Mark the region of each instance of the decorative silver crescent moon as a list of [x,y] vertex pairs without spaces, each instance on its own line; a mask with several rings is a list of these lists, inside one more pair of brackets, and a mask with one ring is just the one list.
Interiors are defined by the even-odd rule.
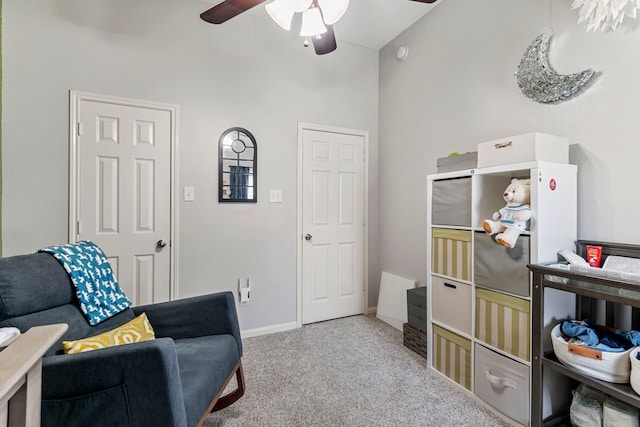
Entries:
[[532,100],[543,103],[550,103],[564,100],[574,95],[590,81],[595,75],[595,71],[588,69],[579,73],[562,75],[553,70],[548,61],[548,52],[551,37],[551,33],[545,32],[538,36],[525,51],[521,60],[516,74],[518,86],[523,94]]

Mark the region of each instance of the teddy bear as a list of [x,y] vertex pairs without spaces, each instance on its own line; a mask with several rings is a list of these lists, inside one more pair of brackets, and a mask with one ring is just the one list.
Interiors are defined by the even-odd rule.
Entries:
[[495,237],[496,242],[508,248],[512,248],[516,245],[519,235],[526,230],[527,222],[532,216],[531,210],[529,205],[530,201],[530,179],[518,179],[514,178],[504,191],[503,197],[507,205],[492,215],[492,220],[483,220],[483,228],[488,235],[493,235],[498,233]]

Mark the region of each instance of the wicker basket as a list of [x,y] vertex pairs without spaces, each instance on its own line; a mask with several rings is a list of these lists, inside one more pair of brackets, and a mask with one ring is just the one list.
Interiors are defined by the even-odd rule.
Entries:
[[426,334],[418,329],[413,327],[408,323],[403,323],[403,340],[404,346],[417,353],[424,358],[427,359],[427,338]]
[[567,343],[562,337],[561,324],[557,324],[553,329],[551,333],[552,343],[555,354],[560,362],[590,377],[613,383],[629,383],[631,367],[630,355],[635,348],[630,349],[624,352],[604,352],[590,348]]
[[640,347],[635,347],[629,355],[631,366],[630,382],[633,389],[637,394],[640,394],[640,360],[636,359],[636,354],[640,351]]

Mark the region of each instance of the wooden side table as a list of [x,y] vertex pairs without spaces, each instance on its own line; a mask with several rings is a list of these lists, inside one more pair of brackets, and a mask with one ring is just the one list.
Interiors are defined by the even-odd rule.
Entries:
[[42,326],[33,327],[0,352],[0,426],[14,427],[19,426],[40,427],[42,371],[42,356],[66,331],[68,327],[66,324],[53,324]]

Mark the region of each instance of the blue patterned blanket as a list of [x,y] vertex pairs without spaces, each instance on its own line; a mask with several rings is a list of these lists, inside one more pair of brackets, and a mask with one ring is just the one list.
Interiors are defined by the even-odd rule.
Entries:
[[95,325],[124,310],[132,304],[121,289],[113,274],[110,264],[105,254],[95,243],[86,240],[73,243],[41,249],[37,252],[50,253],[59,261],[68,273],[75,288],[80,305],[82,311],[91,325]]

